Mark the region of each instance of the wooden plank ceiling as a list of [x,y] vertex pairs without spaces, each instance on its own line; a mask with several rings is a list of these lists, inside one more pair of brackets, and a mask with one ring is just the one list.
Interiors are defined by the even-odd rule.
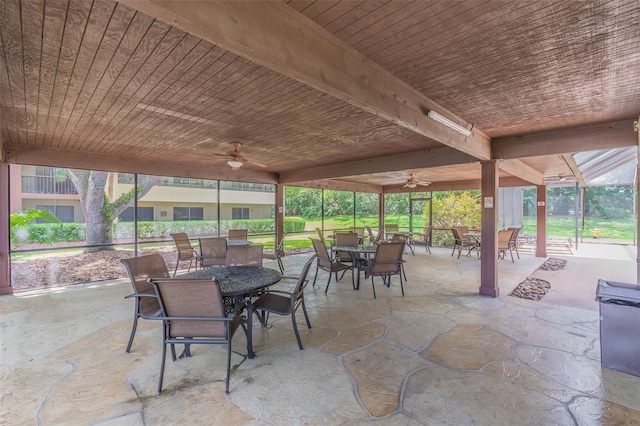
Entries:
[[[573,173],[560,154],[598,149],[606,138],[608,147],[635,144],[631,121],[640,114],[640,3],[636,0],[573,2],[536,1],[528,2],[383,1],[197,2],[149,2],[97,0],[3,0],[0,4],[0,139],[4,161],[244,180],[291,183],[332,178],[371,190],[398,190],[411,172],[421,180],[456,187],[455,182],[477,182],[480,176],[478,160],[502,157],[491,146],[515,144],[522,134],[537,142],[525,146],[523,159],[505,159],[503,175],[541,182],[542,177]],[[238,140],[247,158],[267,165],[263,169],[250,163],[233,173],[223,157]],[[425,117],[428,109],[436,109],[474,132],[467,138]],[[584,146],[557,136],[599,124]],[[535,159],[536,145],[556,138],[561,140]],[[199,14],[210,20],[197,22]]]

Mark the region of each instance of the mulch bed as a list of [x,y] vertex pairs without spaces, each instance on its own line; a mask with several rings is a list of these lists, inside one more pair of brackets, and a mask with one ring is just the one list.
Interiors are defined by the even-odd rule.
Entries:
[[536,301],[541,299],[549,290],[551,286],[549,282],[540,279],[534,278],[527,278],[516,287],[509,295],[511,296],[523,298]]
[[[130,250],[110,250],[92,253],[77,252],[71,255],[62,253],[43,257],[12,261],[11,266],[11,273],[12,287],[14,292],[70,285],[94,281],[98,281],[122,277],[127,277],[125,267],[119,260],[134,257],[134,252]],[[165,260],[171,273],[175,267],[176,253],[171,251],[168,252],[159,252]],[[189,262],[181,262],[180,267],[187,269]],[[270,253],[265,253],[265,258],[274,258]],[[287,251],[287,255],[294,254],[294,251]],[[303,252],[309,250],[296,250],[295,252]],[[145,251],[145,254],[150,254],[150,251]]]
[[[549,291],[551,286],[549,282],[541,279],[529,277],[518,285],[509,295],[511,296],[523,298],[531,300],[539,300]],[[549,258],[537,269],[544,271],[556,271],[564,269],[567,263],[566,260],[554,258]]]
[[565,266],[567,262],[566,260],[554,258],[550,258],[542,264],[538,269],[540,270],[547,271],[556,271],[564,269]]

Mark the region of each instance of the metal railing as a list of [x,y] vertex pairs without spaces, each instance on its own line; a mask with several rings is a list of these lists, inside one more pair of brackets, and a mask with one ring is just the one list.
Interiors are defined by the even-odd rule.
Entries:
[[70,194],[77,195],[76,189],[71,180],[67,178],[59,178],[51,176],[22,175],[22,193],[56,194]]

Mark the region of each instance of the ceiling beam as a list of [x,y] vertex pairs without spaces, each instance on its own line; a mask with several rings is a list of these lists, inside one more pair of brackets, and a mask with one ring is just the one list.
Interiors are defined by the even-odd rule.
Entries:
[[580,187],[586,187],[586,183],[584,178],[572,154],[562,154],[561,156],[567,165],[571,170],[573,175],[578,183]]
[[306,182],[297,182],[292,185],[287,186],[293,186],[306,187],[320,189],[325,189],[342,191],[374,193],[383,193],[383,187],[379,185],[363,183],[350,182],[338,180],[316,180],[318,181]]
[[282,1],[188,1],[166,0],[153,1],[133,0],[117,0],[122,3],[145,14],[188,32],[259,64],[296,80],[433,140],[456,149],[479,159],[486,160],[491,158],[490,139],[478,129],[467,137],[427,117],[426,112],[433,109],[469,129],[470,125],[328,32]]
[[492,153],[494,159],[509,159],[556,154],[567,154],[580,152],[611,149],[637,145],[636,135],[633,130],[633,120],[627,120],[618,122],[602,124],[535,134],[492,139]]
[[103,170],[113,172],[131,173],[192,178],[273,184],[278,184],[277,174],[255,170],[245,167],[234,171],[225,165],[220,167],[197,165],[191,163],[169,162],[107,155],[99,153],[94,153],[60,150],[29,145],[5,145],[4,156],[6,162],[16,164],[27,164],[68,168],[79,168],[89,170]]
[[536,185],[542,185],[544,182],[544,175],[530,166],[519,160],[514,159],[510,160],[505,160],[499,161],[499,168],[504,171],[514,176]]
[[[455,191],[481,189],[481,179],[473,179],[469,180],[440,182],[435,182],[426,187],[419,187],[412,189],[408,188],[403,185],[390,185],[384,186],[384,193],[398,193],[419,192],[442,191]],[[499,187],[526,187],[533,186],[533,184],[517,177],[510,176],[508,177],[500,177],[499,182]]]
[[387,156],[317,167],[280,173],[280,183],[287,184],[324,179],[328,179],[371,174],[376,173],[443,166],[476,162],[475,158],[454,149],[445,147],[414,152]]

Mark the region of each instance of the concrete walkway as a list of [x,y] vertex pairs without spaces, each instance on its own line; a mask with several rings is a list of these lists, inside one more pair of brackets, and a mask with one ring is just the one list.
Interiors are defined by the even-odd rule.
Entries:
[[[327,274],[320,271],[318,287],[309,286],[306,295],[313,329],[307,330],[300,312],[299,323],[305,350],[299,351],[289,318],[272,318],[270,329],[254,328],[256,358],[247,360],[244,333],[234,337],[230,396],[224,394],[225,347],[193,346],[193,358],[167,362],[163,394],[156,395],[160,355],[160,323],[142,320],[130,354],[124,352],[131,325],[133,301],[124,299],[131,287],[123,280],[79,285],[0,297],[2,390],[0,423],[4,425],[44,424],[103,425],[209,424],[230,425],[244,424],[287,425],[298,424],[509,425],[640,424],[640,378],[600,367],[599,316],[594,298],[597,279],[620,274],[621,281],[635,279],[635,262],[568,256],[567,270],[546,274],[553,291],[537,302],[507,296],[510,291],[530,274],[544,274],[536,269],[545,260],[526,253],[517,262],[499,261],[501,296],[496,299],[478,296],[480,263],[475,256],[452,259],[450,250],[434,249],[431,256],[418,246],[416,256],[407,255],[405,297],[401,295],[397,277],[389,289],[376,282],[377,299],[373,299],[370,280],[363,282],[361,290],[353,291],[348,277],[324,290]],[[577,285],[581,301],[554,300],[554,290]],[[286,274],[296,275],[309,255],[286,256]],[[624,277],[623,269],[634,273]],[[579,305],[589,298],[591,305]]]

